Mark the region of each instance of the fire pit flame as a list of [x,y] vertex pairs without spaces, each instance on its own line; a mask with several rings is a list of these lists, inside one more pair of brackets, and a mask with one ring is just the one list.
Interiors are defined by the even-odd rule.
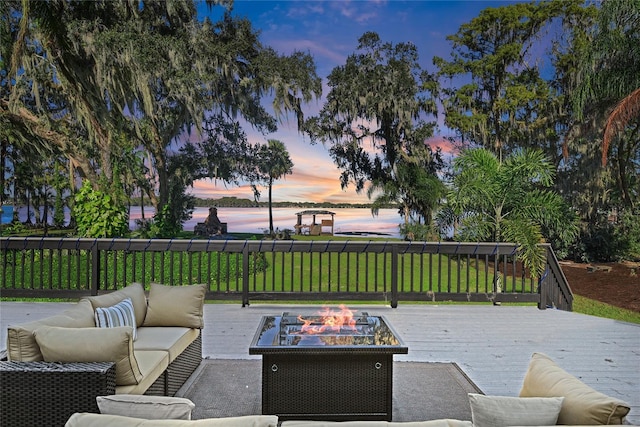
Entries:
[[356,319],[354,319],[354,312],[344,305],[340,305],[340,311],[335,311],[326,306],[318,313],[319,321],[317,317],[311,318],[305,318],[301,315],[297,316],[298,321],[302,322],[300,329],[300,334],[321,334],[326,332],[339,333],[346,330],[358,333],[356,326]]

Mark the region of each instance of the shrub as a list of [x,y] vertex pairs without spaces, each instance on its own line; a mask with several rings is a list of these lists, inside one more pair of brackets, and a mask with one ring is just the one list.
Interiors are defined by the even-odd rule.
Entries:
[[579,243],[573,249],[572,258],[586,262],[607,262],[640,259],[640,215],[635,214],[630,210],[621,210],[615,221],[609,221],[608,215],[602,214],[598,220],[582,233]]
[[439,238],[431,226],[414,222],[407,224],[400,224],[399,227],[400,234],[402,235],[405,240],[414,241],[428,241],[439,240]]
[[82,186],[75,196],[74,201],[74,214],[77,224],[77,232],[79,236],[93,238],[103,238],[124,236],[129,232],[129,218],[126,206],[117,202],[112,196],[101,191],[93,189],[89,181],[84,181]]

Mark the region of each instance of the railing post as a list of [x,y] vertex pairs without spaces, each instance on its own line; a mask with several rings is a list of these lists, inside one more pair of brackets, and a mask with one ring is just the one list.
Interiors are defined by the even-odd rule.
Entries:
[[397,308],[398,302],[398,262],[399,264],[398,256],[398,248],[397,244],[392,244],[391,259],[391,308]]
[[91,273],[91,295],[98,295],[99,284],[100,272],[100,252],[98,248],[98,243],[97,239],[94,239],[92,246],[90,249],[92,270]]
[[249,305],[249,256],[250,255],[248,246],[248,242],[245,242],[245,245],[243,249],[243,257],[242,266],[243,264],[242,273],[242,308]]
[[[545,310],[547,306],[546,302],[548,298],[547,293],[548,295],[548,286],[546,285],[547,279],[546,281],[544,275],[538,279],[538,290],[539,296],[538,309]],[[545,252],[546,254],[546,270],[548,271],[550,267],[550,260],[549,262],[550,255],[550,251],[548,247]]]
[[547,306],[546,302],[548,298],[547,293],[548,295],[548,288],[546,284],[546,280],[539,278],[538,281],[539,300],[538,305],[538,309],[543,310],[547,308]]

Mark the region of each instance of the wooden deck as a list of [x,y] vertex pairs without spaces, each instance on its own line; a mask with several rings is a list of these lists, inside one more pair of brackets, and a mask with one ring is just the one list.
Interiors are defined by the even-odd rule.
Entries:
[[[395,356],[395,360],[412,361],[456,362],[487,395],[517,396],[532,353],[541,352],[550,356],[562,367],[600,392],[622,399],[632,406],[627,422],[640,425],[640,325],[633,324],[556,310],[539,310],[535,307],[478,305],[413,305],[401,303],[396,309],[380,305],[354,305],[350,308],[386,317],[409,347],[409,354]],[[204,356],[212,358],[245,359],[260,357],[248,355],[248,350],[261,316],[291,312],[313,313],[320,306],[268,304],[256,304],[243,308],[236,304],[206,304],[205,309],[205,328],[203,332]],[[0,306],[1,346],[5,346],[7,325],[41,318],[60,312],[70,304],[58,303],[1,302]]]

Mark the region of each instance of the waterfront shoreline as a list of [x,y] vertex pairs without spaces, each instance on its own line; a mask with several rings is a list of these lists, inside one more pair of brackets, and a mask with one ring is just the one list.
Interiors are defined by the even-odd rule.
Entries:
[[[335,213],[334,235],[383,237],[400,238],[398,225],[403,221],[396,209],[380,209],[378,215],[374,217],[369,208],[332,208],[331,211]],[[218,216],[221,222],[226,222],[228,231],[232,233],[246,233],[263,234],[269,227],[269,212],[267,207],[238,207],[230,208],[218,207]],[[296,213],[306,209],[297,207],[291,208],[273,208],[274,228],[281,230],[293,230],[296,223]],[[184,231],[192,231],[198,222],[204,222],[208,214],[208,207],[196,207],[190,219],[183,224]],[[143,210],[140,206],[131,206],[129,224],[131,231],[136,229],[136,220],[141,219]],[[4,209],[2,216],[2,224],[10,222],[12,215],[12,209]],[[152,218],[155,212],[151,206],[144,206],[144,218]],[[26,221],[26,208],[20,208],[20,222]],[[67,210],[65,217],[68,223],[69,214]]]

